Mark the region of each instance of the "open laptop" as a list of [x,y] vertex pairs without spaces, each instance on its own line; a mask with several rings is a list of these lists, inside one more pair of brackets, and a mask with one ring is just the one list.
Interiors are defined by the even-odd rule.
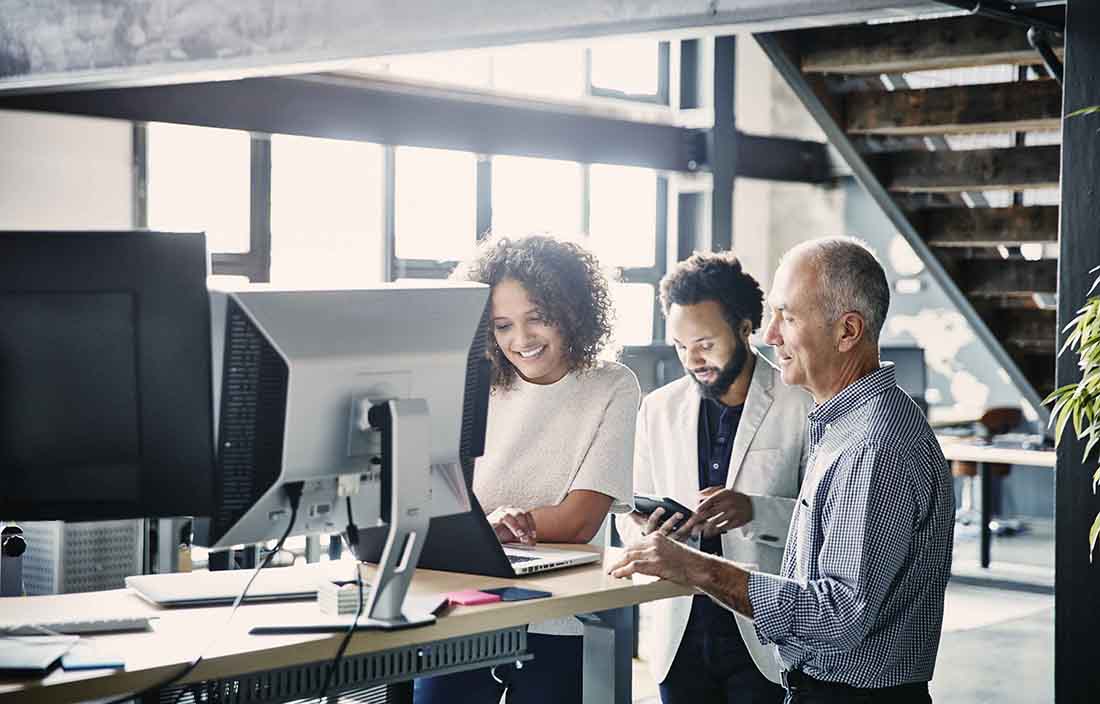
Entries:
[[[521,576],[600,561],[600,554],[540,546],[524,547],[509,545],[502,546],[476,498],[471,490],[471,510],[462,514],[431,518],[428,535],[417,566],[428,569],[506,578]],[[360,529],[358,555],[361,560],[377,563],[384,547],[387,535],[387,527]]]

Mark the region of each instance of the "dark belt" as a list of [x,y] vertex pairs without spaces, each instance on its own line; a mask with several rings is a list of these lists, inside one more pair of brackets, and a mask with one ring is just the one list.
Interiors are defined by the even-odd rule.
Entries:
[[792,692],[834,692],[838,693],[880,696],[885,697],[891,695],[899,696],[906,695],[926,694],[928,690],[927,682],[907,683],[890,687],[876,688],[862,688],[842,683],[819,680],[797,669],[781,671],[781,678],[784,688]]

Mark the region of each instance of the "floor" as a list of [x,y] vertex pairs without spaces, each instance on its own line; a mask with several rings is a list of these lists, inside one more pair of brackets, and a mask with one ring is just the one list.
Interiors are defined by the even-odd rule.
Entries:
[[[978,531],[961,526],[956,534],[953,576],[946,593],[944,624],[935,673],[930,687],[935,704],[1034,704],[1053,701],[1053,647],[1054,613],[1053,578],[1054,555],[1053,526],[1049,521],[1025,520],[1026,529],[1015,535],[995,537],[991,552],[993,562],[988,570],[978,566]],[[659,704],[657,688],[643,661],[635,659],[633,696],[635,704]]]

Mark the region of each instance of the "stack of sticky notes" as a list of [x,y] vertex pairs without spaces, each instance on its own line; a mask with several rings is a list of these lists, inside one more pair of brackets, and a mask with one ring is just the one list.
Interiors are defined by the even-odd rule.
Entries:
[[[319,607],[323,613],[335,615],[355,614],[359,606],[359,587],[354,581],[346,582],[335,582],[326,580],[319,583],[317,595]],[[368,595],[369,585],[363,584],[363,597],[365,602]]]

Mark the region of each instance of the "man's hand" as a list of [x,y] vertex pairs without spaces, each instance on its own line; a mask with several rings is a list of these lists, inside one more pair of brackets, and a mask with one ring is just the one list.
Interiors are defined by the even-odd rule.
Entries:
[[745,525],[753,519],[752,501],[745,494],[721,487],[708,487],[699,493],[699,504],[692,518],[680,530],[700,532],[704,538],[715,537],[731,529]]
[[624,550],[622,558],[608,569],[608,574],[617,578],[623,578],[638,574],[654,576],[702,591],[729,608],[752,618],[753,608],[748,596],[748,584],[749,572],[729,561],[703,553],[676,541],[659,531],[649,534],[641,541]]
[[683,521],[684,517],[681,513],[676,512],[666,519],[664,508],[657,507],[648,517],[636,511],[632,511],[629,515],[635,524],[641,529],[643,536],[658,532],[679,541],[685,541],[691,537],[691,528],[686,520],[677,531],[675,527]]
[[643,540],[626,549],[621,560],[610,567],[608,573],[617,578],[624,578],[637,573],[659,577],[686,586],[695,586],[692,582],[692,576],[699,574],[700,558],[706,559],[702,554],[672,539],[662,531],[658,530],[648,534]]
[[494,530],[500,543],[519,542],[524,545],[535,545],[536,539],[535,521],[531,513],[525,510],[513,507],[500,507],[492,512],[487,518]]

